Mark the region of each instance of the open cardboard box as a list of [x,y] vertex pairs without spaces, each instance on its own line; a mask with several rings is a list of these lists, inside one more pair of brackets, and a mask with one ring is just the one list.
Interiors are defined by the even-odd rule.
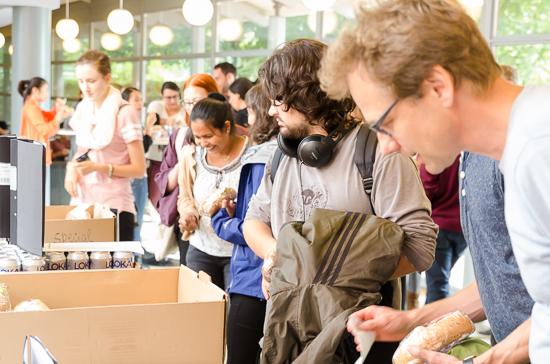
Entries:
[[99,207],[92,205],[85,209],[94,218],[86,220],[65,220],[66,214],[73,210],[77,206],[45,206],[44,243],[70,243],[93,242],[106,242],[118,240],[117,223],[116,216],[110,211],[95,211]]
[[30,312],[0,312],[0,355],[2,363],[20,363],[25,336],[32,335],[38,337],[59,363],[209,363],[224,363],[227,298],[226,293],[210,282],[208,275],[202,272],[198,275],[182,265],[179,269],[70,271],[59,271],[34,273],[26,272],[0,275],[0,281],[8,285],[12,307],[26,299],[39,298],[50,307],[52,311]]

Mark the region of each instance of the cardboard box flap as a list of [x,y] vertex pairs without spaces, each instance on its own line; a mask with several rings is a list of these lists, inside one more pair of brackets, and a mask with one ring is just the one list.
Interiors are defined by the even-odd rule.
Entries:
[[181,265],[179,271],[178,294],[178,302],[182,303],[203,302],[213,302],[227,300],[227,296],[225,292],[211,282],[210,277],[202,271],[198,274],[192,270],[185,266]]
[[177,287],[179,278],[177,269],[136,270],[127,270],[117,269],[70,271],[34,272],[22,272],[0,275],[0,282],[8,284],[10,299],[13,306],[25,300],[37,298],[41,300],[49,307],[53,309],[113,306],[141,304],[168,303],[176,303],[178,298]]

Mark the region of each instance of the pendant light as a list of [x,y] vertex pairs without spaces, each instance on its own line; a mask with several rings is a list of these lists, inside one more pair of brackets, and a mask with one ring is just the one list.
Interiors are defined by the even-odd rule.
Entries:
[[186,0],[182,7],[182,12],[184,17],[186,21],[195,26],[202,26],[208,23],[212,18],[214,10],[212,2],[209,0]]
[[134,25],[134,18],[132,14],[127,10],[123,9],[123,0],[120,0],[120,8],[114,10],[109,13],[107,20],[107,24],[110,30],[114,33],[122,35],[129,33],[132,29]]
[[[5,44],[5,37],[2,32],[1,34],[0,32],[0,48],[2,48]],[[9,47],[8,50],[9,52]]]
[[231,42],[237,40],[242,37],[243,31],[243,26],[238,20],[234,19],[224,19],[219,22],[218,27],[218,35],[225,41]]
[[171,43],[174,37],[173,31],[168,27],[162,24],[162,13],[161,11],[159,23],[152,27],[149,34],[149,37],[152,43],[159,46],[165,46]]
[[314,11],[325,11],[332,7],[335,4],[336,0],[302,0],[303,4],[308,8]]
[[[333,33],[336,29],[338,25],[338,21],[337,17],[335,13],[331,11],[326,11],[328,12],[324,12],[323,19],[323,36]],[[313,13],[308,16],[307,21],[308,27],[312,32],[316,32],[317,20],[317,14]]]
[[110,33],[105,33],[101,36],[100,43],[101,45],[105,50],[112,51],[119,49],[122,44],[122,39],[118,34]]
[[73,54],[77,52],[81,49],[81,44],[80,40],[75,38],[76,39],[65,40],[63,41],[62,46],[65,51],[69,53]]
[[79,32],[79,28],[78,23],[74,20],[69,18],[69,0],[66,0],[66,15],[65,19],[59,20],[56,25],[56,32],[59,38],[66,40],[74,39],[78,36]]
[[8,52],[11,57],[13,54],[13,46],[11,43],[8,48]]

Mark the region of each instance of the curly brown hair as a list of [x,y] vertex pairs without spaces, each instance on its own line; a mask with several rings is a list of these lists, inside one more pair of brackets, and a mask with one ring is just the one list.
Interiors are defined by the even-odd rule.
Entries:
[[332,132],[340,123],[344,115],[354,110],[356,105],[352,99],[348,97],[340,100],[332,100],[321,88],[320,81],[317,74],[320,68],[322,59],[326,52],[328,47],[319,41],[308,39],[296,39],[285,43],[283,47],[274,51],[271,57],[264,62],[259,71],[259,75],[264,93],[271,101],[279,102],[284,105],[285,112],[291,108],[304,115],[311,125],[319,125],[328,133]]
[[249,129],[248,133],[253,142],[259,145],[271,140],[279,133],[279,126],[275,117],[269,115],[270,101],[264,94],[262,90],[262,86],[259,84],[252,87],[246,94],[246,102],[249,112],[253,112],[256,117],[256,121]]

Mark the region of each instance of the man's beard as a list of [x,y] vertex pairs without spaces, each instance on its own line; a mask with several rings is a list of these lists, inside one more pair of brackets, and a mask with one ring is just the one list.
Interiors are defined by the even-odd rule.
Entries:
[[295,126],[291,129],[286,126],[282,127],[280,132],[284,138],[288,139],[292,139],[301,140],[310,135],[310,126],[307,124],[300,124],[296,126]]

